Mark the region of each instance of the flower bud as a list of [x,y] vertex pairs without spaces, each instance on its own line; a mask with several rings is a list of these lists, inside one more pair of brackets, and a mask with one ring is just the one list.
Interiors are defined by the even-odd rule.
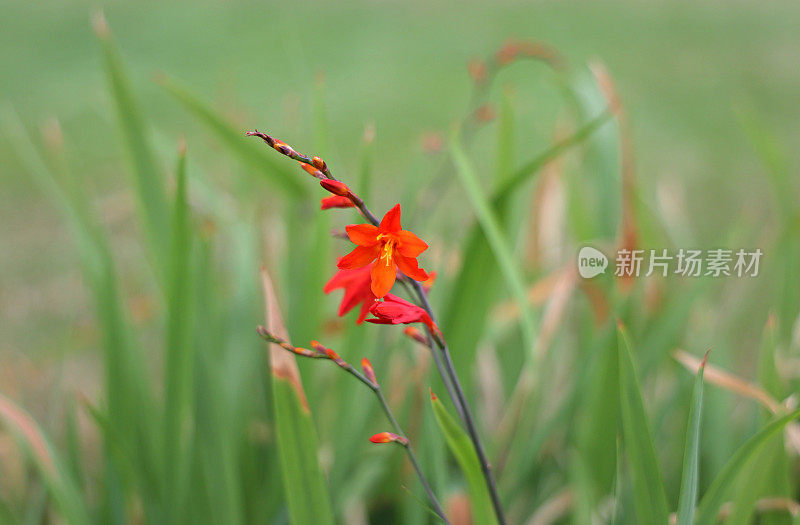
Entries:
[[318,169],[322,171],[324,171],[328,168],[324,160],[317,156],[313,156],[312,161],[313,165]]
[[487,77],[487,70],[486,63],[482,60],[478,59],[474,59],[469,61],[467,65],[469,74],[472,79],[475,83],[481,83],[485,81]]
[[348,187],[342,182],[331,179],[322,179],[319,184],[325,189],[335,195],[345,197],[349,195],[350,191]]
[[325,178],[324,174],[322,172],[311,165],[303,162],[300,162],[301,167],[308,173],[314,177],[321,180]]
[[381,432],[374,435],[369,438],[372,443],[382,444],[387,443],[396,442],[404,446],[408,445],[408,439],[402,436],[389,432]]
[[367,358],[362,358],[361,365],[364,372],[365,377],[376,386],[378,386],[378,382],[371,363]]
[[329,197],[321,199],[320,208],[322,210],[333,208],[346,208],[355,207],[355,204],[347,197],[334,195]]
[[404,329],[404,334],[419,343],[424,345],[428,345],[427,340],[423,333],[418,329],[414,327],[410,326]]

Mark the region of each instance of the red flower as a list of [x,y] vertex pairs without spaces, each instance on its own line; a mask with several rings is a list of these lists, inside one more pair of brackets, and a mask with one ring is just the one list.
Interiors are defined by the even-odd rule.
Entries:
[[347,197],[335,195],[329,197],[321,199],[321,204],[320,209],[325,210],[331,208],[346,208],[355,207],[355,204]]
[[347,270],[339,270],[334,277],[330,279],[323,289],[325,293],[329,293],[336,289],[341,288],[345,291],[339,308],[338,315],[343,316],[351,310],[359,303],[363,303],[358,317],[356,322],[359,324],[363,322],[376,298],[373,294],[370,286],[371,280],[369,267],[359,268],[361,269]]
[[383,218],[378,227],[368,224],[349,225],[345,228],[351,241],[358,245],[354,250],[339,261],[338,267],[344,270],[364,267],[375,261],[371,267],[371,289],[376,297],[381,298],[390,291],[395,281],[398,269],[411,278],[418,281],[425,281],[429,275],[418,266],[416,257],[428,248],[427,244],[410,231],[401,230],[401,211],[400,204],[396,204]]
[[371,306],[369,311],[375,318],[367,319],[367,322],[378,324],[407,324],[419,322],[425,324],[434,334],[440,334],[438,328],[424,309],[392,294],[387,294],[382,302],[378,301]]

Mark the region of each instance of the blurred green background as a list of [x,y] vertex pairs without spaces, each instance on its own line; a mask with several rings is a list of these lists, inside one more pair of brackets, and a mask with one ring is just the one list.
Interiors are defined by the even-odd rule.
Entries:
[[[42,151],[58,150],[90,199],[108,234],[125,306],[144,353],[145,376],[161,381],[158,347],[165,324],[152,255],[143,245],[127,155],[97,38],[91,28],[90,15],[102,8],[113,34],[161,170],[172,174],[178,137],[186,137],[190,195],[198,172],[211,190],[194,203],[198,238],[217,227],[232,238],[208,250],[224,276],[193,311],[230,322],[214,341],[229,352],[240,342],[260,349],[251,329],[260,319],[257,265],[267,262],[286,306],[290,333],[301,346],[312,337],[342,341],[341,354],[355,363],[360,354],[343,343],[376,339],[393,348],[409,346],[368,326],[368,336],[353,335],[333,319],[338,297],[323,298],[320,287],[332,273],[334,257],[345,250],[336,243],[315,248],[314,240],[353,218],[314,218],[317,193],[301,171],[296,174],[312,195],[305,204],[287,200],[272,182],[235,158],[224,143],[154,80],[163,74],[193,92],[240,131],[259,128],[308,153],[319,154],[352,186],[369,174],[372,210],[380,215],[399,199],[404,206],[404,221],[432,245],[422,265],[439,273],[442,290],[451,292],[466,254],[461,249],[474,220],[446,153],[450,129],[471,111],[468,60],[490,56],[509,38],[539,41],[560,51],[594,109],[603,108],[584,63],[602,60],[611,76],[626,114],[634,162],[639,241],[645,248],[763,248],[766,263],[759,280],[685,283],[670,279],[650,287],[642,280],[627,301],[610,291],[612,314],[632,326],[634,345],[646,344],[642,377],[672,511],[677,497],[690,379],[668,356],[678,346],[697,354],[713,346],[712,362],[755,382],[768,313],[778,315],[777,352],[785,356],[779,401],[795,390],[797,347],[795,326],[800,285],[797,270],[797,153],[800,143],[800,5],[796,2],[346,2],[271,3],[253,2],[1,2],[0,11],[0,104],[14,112]],[[81,258],[63,216],[36,184],[14,141],[0,137],[0,392],[26,407],[59,444],[63,439],[63,397],[83,396],[102,404],[101,325],[81,271]],[[550,212],[568,217],[568,231],[551,248],[530,240],[531,186],[515,202],[511,242],[529,285],[572,261],[576,245],[589,241],[609,247],[618,226],[620,204],[617,130],[606,127],[593,148],[566,161],[567,197]],[[493,108],[513,107],[513,166],[528,160],[579,125],[565,101],[556,74],[544,65],[520,63],[503,70],[488,97]],[[566,480],[579,488],[589,466],[575,467],[570,450],[584,451],[575,430],[549,421],[556,435],[538,436],[523,473],[504,485],[515,522],[522,522]],[[341,481],[365,459],[365,435],[337,434],[337,412],[352,395],[334,371],[300,364],[320,435],[322,468]],[[701,487],[706,487],[738,444],[756,428],[756,407],[720,390],[710,396],[709,426]],[[581,361],[568,387],[569,415],[591,391],[592,345],[607,335],[603,324],[592,325],[589,304],[583,296],[572,305],[554,345],[576,351],[557,370]],[[350,485],[353,500],[366,499],[373,519],[419,520],[419,514],[394,508],[417,504],[395,485],[377,492],[368,483],[393,477],[364,469]],[[260,508],[257,489],[240,488],[250,479],[271,487],[271,472],[253,474],[244,467],[251,456],[239,449],[235,463],[244,521],[286,520],[278,494]],[[505,385],[500,396],[510,396],[522,352],[503,353],[501,342],[519,345],[519,335],[494,316],[478,345],[495,347]],[[262,397],[267,380],[247,376],[251,356],[215,368],[231,399]],[[47,505],[30,482],[2,484],[9,515],[47,516]],[[468,151],[489,188],[499,133],[493,122],[475,133]],[[253,400],[245,411],[267,421],[263,458],[271,458],[271,415]],[[346,439],[361,440],[343,471],[330,466]],[[593,217],[611,209],[610,228],[593,227]],[[437,485],[457,494],[460,482],[449,483],[442,467]],[[236,218],[229,232],[216,214],[221,207]],[[475,362],[456,362],[472,384]],[[495,303],[511,298],[500,279]],[[4,441],[0,458],[15,457],[14,446]],[[441,137],[443,151],[429,152],[432,137]],[[365,129],[376,136],[373,146],[364,146]],[[481,296],[473,296],[477,309],[490,309]],[[446,299],[434,292],[433,302],[444,310]],[[422,453],[442,463],[441,450]],[[175,186],[171,174],[164,185],[170,196]],[[555,454],[541,443],[551,443],[565,455]],[[386,459],[371,452],[367,463]],[[293,248],[294,236],[308,239]],[[401,463],[385,467],[399,473]]]

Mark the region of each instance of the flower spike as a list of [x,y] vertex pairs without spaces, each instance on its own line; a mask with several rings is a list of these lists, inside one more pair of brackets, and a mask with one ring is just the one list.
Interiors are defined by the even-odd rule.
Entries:
[[305,348],[296,347],[274,334],[270,332],[263,326],[259,325],[257,328],[257,332],[262,338],[271,343],[279,345],[284,349],[302,357],[317,358],[325,357],[325,354],[317,351],[313,351]]

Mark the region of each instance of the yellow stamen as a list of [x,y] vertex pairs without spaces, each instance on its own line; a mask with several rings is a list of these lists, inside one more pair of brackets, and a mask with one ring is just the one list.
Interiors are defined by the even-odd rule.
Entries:
[[385,260],[385,264],[387,267],[391,265],[394,247],[396,240],[392,238],[386,234],[379,234],[376,238],[380,241],[384,241],[382,249],[382,254],[379,258]]

